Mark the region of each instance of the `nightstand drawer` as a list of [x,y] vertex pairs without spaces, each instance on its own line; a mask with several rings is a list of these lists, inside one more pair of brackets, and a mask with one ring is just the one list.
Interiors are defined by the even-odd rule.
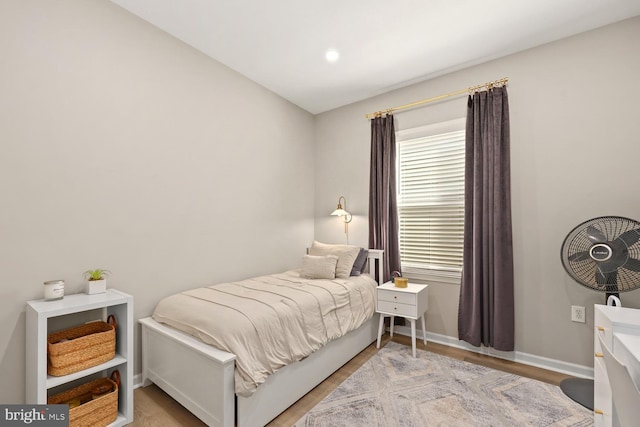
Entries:
[[399,316],[404,316],[414,318],[418,317],[417,312],[416,314],[417,309],[416,305],[411,305],[393,302],[389,301],[385,301],[379,300],[377,310],[379,312],[386,313]]
[[411,305],[416,305],[416,293],[413,293],[398,291],[382,289],[378,289],[378,301],[385,301]]

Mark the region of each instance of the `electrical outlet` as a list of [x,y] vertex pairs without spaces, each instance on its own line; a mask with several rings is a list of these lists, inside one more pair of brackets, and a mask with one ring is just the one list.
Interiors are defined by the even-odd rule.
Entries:
[[584,323],[586,322],[585,307],[579,306],[571,306],[571,320],[575,322],[579,322]]

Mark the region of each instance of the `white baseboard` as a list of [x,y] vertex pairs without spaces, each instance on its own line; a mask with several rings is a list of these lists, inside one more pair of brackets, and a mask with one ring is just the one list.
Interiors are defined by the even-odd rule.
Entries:
[[[590,379],[594,379],[594,371],[592,367],[585,366],[552,359],[516,351],[510,352],[506,352],[487,347],[475,347],[457,338],[429,332],[427,330],[427,341],[432,341],[441,344],[470,351],[481,354],[516,362],[578,377]],[[394,333],[411,337],[411,332],[410,327],[394,325]],[[416,333],[418,340],[422,335],[421,330],[417,328]]]
[[140,387],[142,387],[142,375],[140,374],[135,374],[133,380],[133,388],[136,389]]

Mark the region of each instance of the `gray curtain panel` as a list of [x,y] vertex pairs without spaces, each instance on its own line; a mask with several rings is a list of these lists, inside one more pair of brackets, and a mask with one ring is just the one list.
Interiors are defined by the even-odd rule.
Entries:
[[401,271],[398,237],[398,223],[396,197],[396,145],[393,115],[389,114],[384,117],[376,117],[371,120],[371,155],[369,209],[369,248],[384,249],[384,269],[383,274],[385,282],[391,279],[391,272],[395,270]]
[[459,338],[475,346],[485,345],[503,351],[514,351],[514,290],[510,180],[510,144],[508,99],[506,87],[497,87],[469,95],[466,126],[465,199],[465,211],[463,263],[458,319]]

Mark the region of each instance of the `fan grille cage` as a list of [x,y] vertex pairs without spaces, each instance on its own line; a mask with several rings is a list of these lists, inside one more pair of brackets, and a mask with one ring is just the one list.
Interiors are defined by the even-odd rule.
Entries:
[[[590,238],[588,230],[592,227],[601,232],[605,237],[607,242],[612,242],[624,233],[633,230],[640,230],[640,222],[623,217],[605,216],[588,220],[574,228],[567,236],[563,243],[561,257],[564,268],[571,277],[580,284],[590,289],[603,292],[625,292],[637,289],[640,285],[640,272],[624,268],[624,265],[618,269],[615,281],[598,282],[596,279],[598,263],[590,258],[578,260],[570,260],[571,255],[589,251],[594,243]],[[627,247],[629,259],[640,259],[640,242],[636,242]]]

